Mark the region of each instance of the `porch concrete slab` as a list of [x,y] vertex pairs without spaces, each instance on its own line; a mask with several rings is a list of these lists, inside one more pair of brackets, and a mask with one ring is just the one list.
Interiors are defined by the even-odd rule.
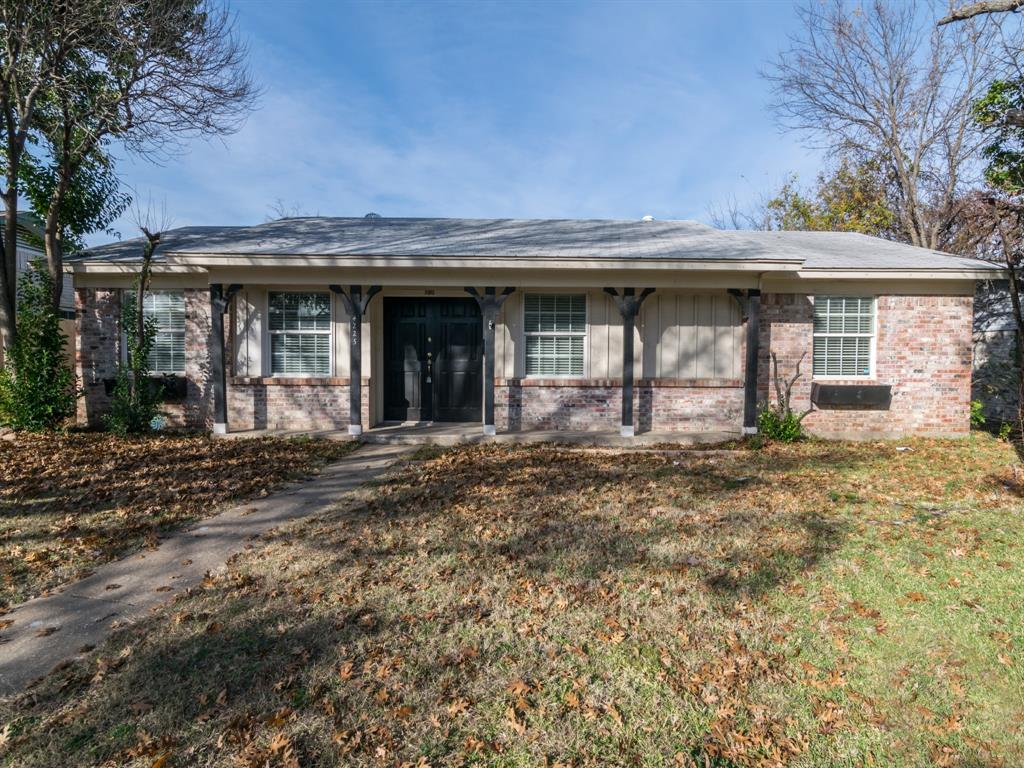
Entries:
[[[436,423],[418,424],[388,424],[374,427],[364,432],[359,439],[367,443],[401,445],[430,445],[447,446],[489,442],[518,444],[537,443],[554,443],[621,448],[638,448],[664,444],[687,446],[715,444],[741,438],[740,430],[727,427],[704,432],[653,431],[640,433],[634,437],[622,437],[618,432],[573,430],[528,430],[499,433],[493,436],[485,436],[479,423]],[[231,433],[226,437],[235,438],[266,436],[294,437],[304,435],[342,440],[353,439],[344,431],[274,430],[260,430]]]
[[223,568],[230,557],[250,546],[251,541],[271,528],[327,509],[337,504],[344,495],[376,477],[409,450],[404,445],[365,445],[341,460],[325,467],[317,478],[294,485],[260,499],[245,502],[199,522],[164,539],[155,550],[148,550],[99,567],[93,574],[51,594],[25,602],[2,617],[14,623],[0,631],[0,696],[17,692],[61,662],[87,652],[109,633],[114,626],[137,620],[153,608],[201,582],[207,573]]

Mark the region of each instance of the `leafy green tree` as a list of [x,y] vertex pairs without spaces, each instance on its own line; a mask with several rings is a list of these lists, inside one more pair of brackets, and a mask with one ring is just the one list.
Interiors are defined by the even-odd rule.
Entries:
[[898,222],[894,203],[889,199],[890,191],[881,164],[873,160],[859,162],[843,157],[833,171],[819,173],[816,185],[809,190],[800,190],[796,176],[791,176],[770,199],[764,202],[764,214],[760,217],[764,228],[774,230],[834,231],[853,232],[898,239],[896,232]]
[[[140,157],[165,157],[190,136],[224,135],[239,128],[258,93],[246,68],[246,48],[235,33],[233,15],[216,0],[72,0],[0,0],[0,145],[5,151],[0,169],[0,192],[7,218],[0,244],[0,343],[11,344],[17,332],[14,304],[16,217],[20,196],[25,193],[44,222],[44,242],[55,307],[59,304],[64,252],[68,235],[81,234],[83,226],[105,226],[124,198],[97,199],[113,190],[109,149],[114,144]],[[25,160],[29,148],[35,160]],[[22,189],[28,179],[33,189]]]
[[37,258],[19,280],[17,307],[20,331],[13,344],[7,348],[4,367],[0,372],[0,423],[18,430],[41,431],[58,429],[73,415],[78,394],[75,375],[67,364],[65,356],[66,335],[61,331],[59,313],[51,304],[52,280],[43,261]]
[[1024,193],[1024,127],[1007,119],[1007,115],[1024,109],[1024,80],[997,80],[992,82],[984,96],[973,104],[973,113],[977,124],[985,131],[987,141],[981,152],[986,160],[985,177],[990,185],[1004,194],[1017,195]]
[[[82,164],[78,172],[71,178],[60,209],[55,234],[65,252],[79,250],[85,248],[84,235],[102,231],[109,235],[117,235],[108,226],[126,211],[131,202],[131,196],[122,190],[112,159],[103,150],[95,150]],[[47,157],[40,158],[30,150],[24,155],[20,170],[21,191],[32,211],[41,218],[45,215],[59,180],[57,172]]]

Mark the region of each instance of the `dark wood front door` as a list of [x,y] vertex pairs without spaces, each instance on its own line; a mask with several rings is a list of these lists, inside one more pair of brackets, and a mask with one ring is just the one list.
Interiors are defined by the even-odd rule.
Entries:
[[479,421],[482,416],[482,331],[479,307],[473,298],[384,298],[384,419],[391,421]]

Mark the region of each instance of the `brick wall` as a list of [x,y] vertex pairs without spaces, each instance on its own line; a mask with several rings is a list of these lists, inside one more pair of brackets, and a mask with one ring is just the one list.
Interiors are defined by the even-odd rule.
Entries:
[[[232,431],[248,429],[346,429],[349,424],[349,379],[284,379],[231,377],[229,369],[227,380],[229,426]],[[120,339],[120,291],[116,289],[79,288],[76,292],[78,323],[76,362],[86,395],[79,401],[79,422],[99,427],[110,403],[104,380],[116,376]],[[184,289],[186,319],[185,336],[185,375],[188,383],[185,402],[164,402],[162,409],[171,427],[206,430],[211,429],[213,420],[213,397],[209,355],[209,341],[212,328],[212,317],[208,290]],[[362,390],[364,427],[369,423],[370,379],[364,379]],[[231,350],[230,327],[225,328],[227,349]]]
[[76,351],[75,356],[76,372],[85,395],[78,400],[77,415],[79,423],[95,427],[102,426],[102,417],[109,409],[109,397],[106,393],[105,379],[111,379],[116,375],[120,332],[120,291],[108,289],[78,288],[75,292],[77,331],[75,335]]
[[[972,345],[972,298],[968,296],[878,296],[877,303],[876,375],[873,381],[893,387],[892,404],[887,410],[845,408],[815,411],[804,422],[815,435],[842,437],[879,437],[912,434],[962,435],[969,429]],[[618,430],[622,393],[619,380],[507,380],[500,380],[496,392],[496,420],[498,429]],[[227,380],[230,429],[345,429],[348,425],[348,381],[343,379],[285,380],[231,377]],[[742,422],[743,393],[741,380],[639,380],[635,388],[635,423],[638,431],[691,431],[738,430]],[[115,376],[119,341],[119,293],[111,289],[79,288],[76,292],[77,313],[76,362],[86,395],[79,403],[79,420],[96,426],[109,405],[103,380]],[[770,389],[770,350],[776,352],[783,375],[790,375],[803,352],[802,376],[794,388],[794,405],[802,409],[810,405],[813,308],[809,296],[765,293],[762,300],[761,355],[759,366],[759,398],[774,396]],[[187,289],[186,296],[186,372],[189,392],[185,403],[165,406],[173,425],[206,429],[212,424],[212,389],[209,372],[208,342],[211,326],[209,297],[206,289]],[[370,379],[363,385],[363,426],[369,426]]]
[[[969,430],[972,343],[971,338],[973,297],[967,296],[901,296],[883,295],[877,297],[876,376],[868,382],[853,380],[849,383],[875,383],[892,385],[892,401],[889,409],[833,408],[812,412],[804,422],[810,432],[824,437],[892,437],[904,435],[963,435]],[[781,377],[791,377],[803,352],[802,375],[793,388],[794,407],[801,410],[810,407],[813,304],[808,296],[789,294],[766,294],[762,296],[761,355],[759,363],[759,398],[775,398],[774,385],[770,385],[771,365],[769,349],[777,354]]]
[[[498,430],[516,431],[533,429],[598,430],[618,431],[621,421],[621,380],[574,380],[508,379],[499,381],[495,394],[495,422]],[[634,423],[638,431],[676,431],[699,432],[734,429],[742,417],[743,399],[742,382],[727,380],[701,380],[689,381],[639,380],[634,387]]]
[[[350,423],[349,412],[349,378],[319,379],[286,378],[282,379],[237,377],[228,381],[228,413],[229,427],[232,431],[248,429],[305,429],[332,430],[347,429]],[[367,427],[369,422],[369,403],[370,379],[363,379],[361,390],[363,427]]]

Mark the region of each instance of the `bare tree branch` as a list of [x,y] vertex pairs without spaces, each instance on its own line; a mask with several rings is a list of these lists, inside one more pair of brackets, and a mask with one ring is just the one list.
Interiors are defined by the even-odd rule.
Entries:
[[1024,7],[1024,0],[981,0],[983,1],[968,4],[954,9],[946,16],[937,21],[937,27],[954,22],[967,20],[978,16],[996,13],[1015,12]]
[[970,107],[992,80],[1016,66],[1016,57],[1022,48],[1020,31],[1016,29],[1002,51],[991,45],[981,26],[972,22],[939,29],[921,23],[919,10],[913,2],[888,3],[880,0],[853,6],[838,0],[808,2],[799,11],[802,29],[764,74],[775,90],[774,110],[780,125],[801,132],[811,144],[858,158],[880,158],[886,165],[886,176],[892,179],[892,198],[902,240],[935,250],[944,247],[958,200],[972,180],[983,137],[972,118]]

